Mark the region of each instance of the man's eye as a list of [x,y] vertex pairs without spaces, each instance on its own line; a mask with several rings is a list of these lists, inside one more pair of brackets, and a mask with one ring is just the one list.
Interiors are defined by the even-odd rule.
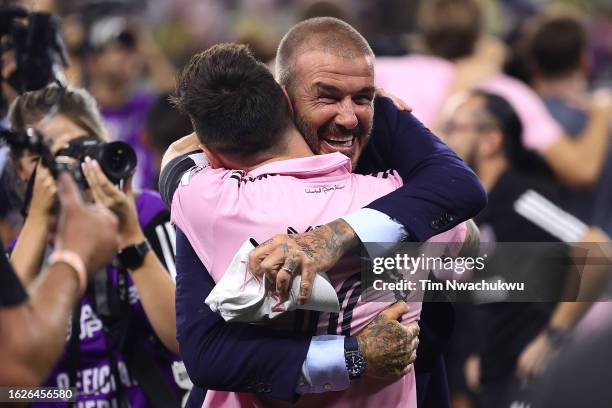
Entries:
[[369,104],[372,102],[372,98],[368,96],[357,96],[359,97],[355,97],[354,100],[355,103],[363,105],[364,104]]
[[335,103],[337,102],[337,98],[330,96],[319,96],[318,100],[324,103]]

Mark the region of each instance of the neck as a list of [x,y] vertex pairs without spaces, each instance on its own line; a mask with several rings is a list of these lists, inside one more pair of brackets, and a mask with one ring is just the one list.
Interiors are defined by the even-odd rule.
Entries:
[[588,90],[587,78],[578,70],[573,73],[563,77],[550,79],[541,77],[535,77],[533,84],[534,88],[539,95],[543,97],[565,97],[584,93]]
[[477,168],[479,172],[477,172],[480,179],[486,192],[489,193],[494,187],[497,182],[501,176],[508,168],[508,162],[506,158],[502,156],[496,158],[490,159],[478,164]]
[[290,126],[285,132],[282,137],[282,143],[285,145],[281,152],[264,153],[256,164],[248,166],[241,166],[244,171],[249,171],[272,162],[314,156],[314,154],[305,141],[303,137],[294,126]]

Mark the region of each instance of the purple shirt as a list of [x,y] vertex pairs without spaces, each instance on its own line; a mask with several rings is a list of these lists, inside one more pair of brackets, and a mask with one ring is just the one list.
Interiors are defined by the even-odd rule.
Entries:
[[[87,296],[83,296],[80,301],[81,308],[79,357],[76,382],[76,387],[79,394],[76,406],[84,408],[113,407],[118,406],[117,380],[112,374],[111,362],[109,358],[109,339],[104,333],[102,322],[95,312],[94,303]],[[147,350],[160,369],[168,385],[180,396],[182,392],[174,380],[172,364],[179,361],[178,357],[156,344],[154,332],[146,316],[133,281],[128,274],[128,301],[133,313],[130,324],[143,334],[145,339],[142,346]],[[115,347],[111,347],[110,352],[117,363],[117,370],[131,407],[149,407],[150,405],[143,391],[129,372],[120,351]],[[162,211],[167,211],[157,192],[143,191],[138,196],[136,203],[140,223],[143,228],[148,224]],[[43,386],[65,388],[71,386],[69,376],[71,364],[69,345],[72,330],[70,326],[67,335],[67,349]],[[118,286],[119,269],[110,265],[106,270],[113,285]],[[57,407],[68,406],[68,404],[40,403],[33,405],[39,407]]]

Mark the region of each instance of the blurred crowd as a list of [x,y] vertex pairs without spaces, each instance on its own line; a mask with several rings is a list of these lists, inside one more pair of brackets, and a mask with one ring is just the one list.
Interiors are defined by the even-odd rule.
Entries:
[[[507,0],[457,1],[347,0],[329,1],[297,0],[23,0],[21,4],[60,15],[70,61],[66,75],[69,85],[86,88],[96,100],[110,139],[127,141],[136,151],[139,166],[132,182],[135,190],[156,189],[162,157],[170,144],[193,131],[189,118],[178,113],[168,101],[175,84],[175,75],[193,53],[220,42],[247,43],[256,57],[272,66],[279,40],[294,23],[310,17],[333,16],[351,23],[367,38],[377,56],[376,84],[410,105],[414,115],[446,141],[478,174],[490,195],[502,178],[504,160],[539,182],[554,203],[600,234],[589,237],[601,241],[612,234],[612,162],[610,136],[612,117],[612,3],[604,0]],[[447,362],[454,407],[478,407],[482,399],[482,342],[487,339],[474,338],[480,323],[472,306],[457,306],[457,333],[448,347]],[[10,181],[16,176],[7,170],[1,179],[0,238],[5,247],[13,246],[24,222],[21,210],[22,188]],[[612,309],[604,301],[566,324],[583,337],[612,322]],[[526,152],[500,160],[494,139],[479,137],[492,127],[502,128],[505,138],[517,134]],[[541,322],[518,344],[503,345],[520,352],[535,339],[553,311],[542,312]],[[495,101],[489,94],[501,95],[512,107],[520,123],[517,131],[503,102]],[[507,240],[537,240],[526,230],[519,230]],[[465,114],[471,108],[485,111],[483,116]],[[490,212],[504,198],[490,199]],[[469,94],[474,88],[487,93],[483,95]],[[538,348],[538,353],[550,353],[544,348]],[[522,315],[534,317],[530,310]]]

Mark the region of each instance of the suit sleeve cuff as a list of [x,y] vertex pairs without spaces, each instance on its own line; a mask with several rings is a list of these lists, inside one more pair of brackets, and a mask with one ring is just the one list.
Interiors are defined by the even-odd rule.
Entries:
[[[363,208],[346,216],[342,217],[351,227],[359,238],[364,243],[394,243],[406,241],[408,237],[406,230],[402,224],[392,219],[386,214],[376,210],[368,208]],[[384,245],[379,245],[375,246],[369,245],[367,248],[370,257],[375,257],[384,255],[389,248]],[[379,251],[373,247],[381,247]],[[379,253],[371,253],[373,252],[381,252]]]
[[320,393],[332,391],[341,391],[347,389],[350,383],[346,366],[344,354],[344,336],[326,335],[313,337],[305,360],[302,367],[302,372],[298,381],[298,385],[296,390],[299,394]]

